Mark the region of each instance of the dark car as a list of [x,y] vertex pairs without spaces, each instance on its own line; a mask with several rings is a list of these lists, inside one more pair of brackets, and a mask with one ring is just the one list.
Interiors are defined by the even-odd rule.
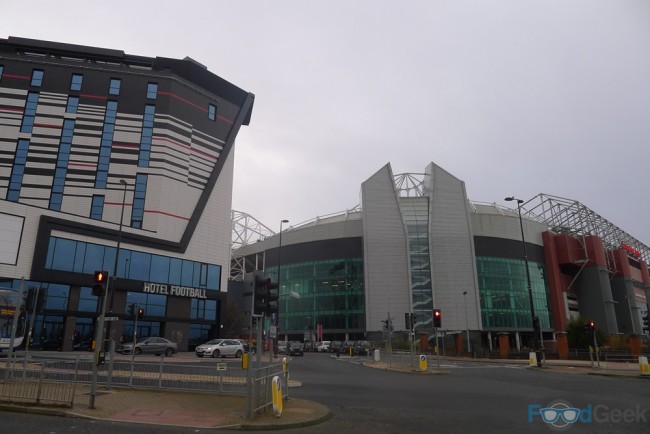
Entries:
[[61,339],[46,339],[41,342],[41,349],[47,351],[61,351],[63,343]]
[[373,349],[371,344],[370,343],[370,342],[363,340],[365,341],[358,341],[355,343],[354,352],[356,355],[360,355],[367,356],[371,355]]
[[302,356],[304,355],[303,344],[297,341],[292,341],[289,343],[288,350],[288,355],[293,356]]

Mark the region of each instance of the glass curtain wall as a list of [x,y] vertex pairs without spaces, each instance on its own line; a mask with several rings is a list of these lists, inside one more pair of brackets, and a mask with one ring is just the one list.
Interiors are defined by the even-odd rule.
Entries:
[[[280,306],[279,313],[280,335],[289,334],[291,339],[307,340],[315,340],[317,325],[321,323],[323,330],[323,339],[344,339],[346,332],[350,339],[361,338],[365,329],[365,318],[362,258],[353,259],[335,259],[294,264],[283,264],[281,268],[280,287]],[[277,276],[277,268],[268,270],[270,277]],[[291,291],[299,296],[300,298],[290,296]]]
[[400,198],[400,208],[407,228],[411,269],[411,284],[412,310],[416,317],[415,329],[432,328],[432,311],[433,307],[432,294],[431,265],[429,246],[428,226],[429,218],[429,199],[425,197],[411,197],[407,198]]
[[[532,323],[525,263],[524,259],[511,259],[491,257],[477,257],[477,267],[483,327],[487,329],[532,329]],[[529,266],[535,313],[540,319],[543,330],[552,327],[550,311],[549,292],[544,276],[545,272],[545,264],[533,262],[529,260]]]

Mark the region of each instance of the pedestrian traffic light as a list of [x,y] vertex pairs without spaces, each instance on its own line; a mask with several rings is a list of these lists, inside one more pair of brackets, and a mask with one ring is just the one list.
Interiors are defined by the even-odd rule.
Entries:
[[145,314],[145,310],[143,308],[139,308],[137,312],[138,319],[142,319],[143,318]]
[[436,328],[441,328],[441,309],[433,309],[433,327]]
[[106,293],[106,287],[108,280],[108,271],[94,271],[94,284],[92,288],[92,296],[104,296]]
[[590,332],[595,330],[596,326],[595,322],[592,320],[590,320],[585,323],[584,328],[585,332]]

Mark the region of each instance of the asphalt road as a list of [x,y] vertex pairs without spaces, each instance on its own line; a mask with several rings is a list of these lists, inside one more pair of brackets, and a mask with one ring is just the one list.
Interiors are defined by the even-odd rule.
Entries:
[[[290,397],[309,399],[328,405],[333,417],[320,425],[285,431],[293,433],[500,433],[548,433],[554,430],[550,423],[545,423],[535,409],[554,406],[561,409],[555,401],[562,400],[564,404],[580,409],[579,420],[564,427],[571,433],[650,433],[650,380],[559,373],[546,370],[532,370],[523,365],[492,363],[442,363],[441,368],[449,373],[442,375],[396,372],[362,366],[359,359],[338,359],[327,354],[307,354],[290,361],[291,379],[301,381],[303,386],[290,389]],[[0,412],[1,432],[42,434],[76,433],[111,434],[117,432],[128,434],[207,432],[203,430],[153,427]],[[561,424],[566,414],[561,412],[554,424]]]

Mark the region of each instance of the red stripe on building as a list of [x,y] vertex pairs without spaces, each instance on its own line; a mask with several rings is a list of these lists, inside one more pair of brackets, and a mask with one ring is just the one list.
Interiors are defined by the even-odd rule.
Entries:
[[212,155],[208,154],[204,152],[194,149],[187,145],[177,142],[174,141],[167,138],[157,137],[153,137],[154,142],[155,141],[165,141],[188,150],[192,153],[199,154],[200,154],[206,157],[215,161],[217,161],[219,157]]
[[169,213],[157,210],[144,210],[145,213],[159,214],[171,217],[188,221],[190,220],[190,218]]
[[25,80],[29,80],[32,78],[28,76],[19,75],[9,74],[4,73],[6,74],[2,74],[2,78],[12,78]]
[[6,111],[22,113],[24,109],[20,108],[4,107],[0,107],[0,111]]
[[[183,98],[177,95],[170,92],[160,91],[157,94],[169,96],[187,104],[200,110],[206,113],[208,112],[208,109]],[[217,119],[221,120],[229,124],[233,124],[233,120],[217,115]]]
[[118,143],[114,143],[116,142],[112,143],[112,147],[121,148],[135,149],[139,149],[141,147],[138,145],[132,144]]
[[56,129],[60,129],[63,127],[60,125],[50,124],[38,123],[34,123],[34,127],[52,128]]
[[105,100],[108,98],[105,96],[97,95],[85,94],[81,93],[83,94],[80,94],[80,97],[94,99],[98,99]]

